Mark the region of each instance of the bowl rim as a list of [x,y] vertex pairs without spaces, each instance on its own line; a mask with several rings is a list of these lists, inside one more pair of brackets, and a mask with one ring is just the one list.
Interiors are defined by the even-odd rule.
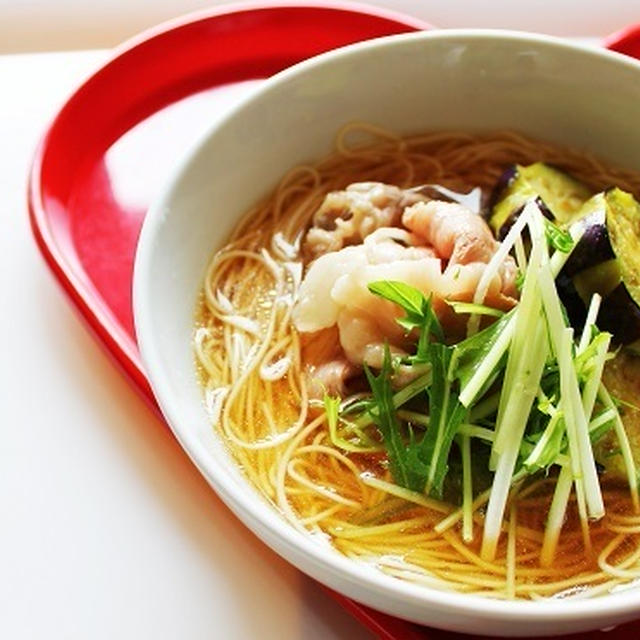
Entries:
[[[286,552],[276,551],[299,569],[324,582],[317,574],[327,572],[358,589],[358,594],[345,594],[367,604],[376,595],[393,595],[391,603],[403,601],[412,607],[428,605],[450,612],[460,611],[479,620],[499,619],[512,622],[545,618],[548,623],[568,621],[581,617],[586,623],[603,618],[628,615],[640,609],[640,585],[588,599],[502,600],[438,589],[401,580],[350,559],[336,551],[331,553],[285,519],[276,508],[267,503],[246,478],[240,487],[209,463],[209,455],[194,430],[185,425],[170,390],[169,378],[164,371],[154,337],[153,324],[146,287],[152,275],[150,266],[154,239],[166,214],[172,195],[217,130],[223,128],[252,102],[278,90],[279,86],[320,66],[333,64],[345,58],[421,40],[516,41],[570,51],[586,58],[604,59],[635,70],[640,75],[640,63],[622,54],[553,36],[523,31],[492,29],[446,29],[387,36],[345,46],[302,61],[274,75],[240,101],[224,116],[206,129],[179,162],[150,207],[141,230],[134,266],[133,289],[134,324],[142,361],[156,399],[173,433],[200,472],[233,513],[262,540],[274,549],[276,541],[287,548]],[[304,555],[305,567],[292,557]],[[393,615],[395,610],[391,607],[384,610]]]

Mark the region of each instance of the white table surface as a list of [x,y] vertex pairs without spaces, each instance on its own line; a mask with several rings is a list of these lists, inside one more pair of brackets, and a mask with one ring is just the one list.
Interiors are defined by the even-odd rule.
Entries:
[[[94,640],[253,639],[363,640],[373,638],[317,585],[271,552],[241,525],[214,494],[160,421],[152,414],[88,332],[41,258],[30,232],[26,208],[26,177],[32,152],[46,124],[72,89],[108,55],[106,51],[0,55],[0,639]],[[596,44],[596,38],[583,39],[584,44]]]
[[358,640],[371,637],[314,583],[284,562],[249,533],[223,506],[158,419],[154,417],[84,327],[38,253],[29,228],[25,202],[25,179],[32,151],[48,119],[77,82],[107,56],[102,50],[70,53],[0,56],[0,637],[8,640],[109,639],[316,639],[347,638]]

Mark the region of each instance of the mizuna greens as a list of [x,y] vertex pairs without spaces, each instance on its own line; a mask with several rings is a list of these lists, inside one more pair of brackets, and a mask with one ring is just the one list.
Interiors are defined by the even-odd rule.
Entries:
[[338,135],[334,153],[312,165],[293,167],[269,196],[247,211],[224,248],[212,255],[195,311],[193,350],[208,418],[248,482],[298,532],[385,576],[422,586],[490,598],[525,599],[591,597],[630,586],[640,580],[640,534],[636,466],[640,461],[640,359],[629,349],[640,334],[639,290],[640,172],[610,166],[584,153],[506,131],[479,134],[437,131],[402,138],[368,125],[350,124]]
[[[569,323],[556,287],[556,277],[568,259],[578,239],[547,220],[534,199],[530,199],[503,241],[502,255],[514,248],[522,271],[520,302],[506,314],[484,305],[482,294],[471,303],[450,303],[455,312],[471,314],[468,338],[454,344],[447,344],[429,299],[416,289],[400,281],[381,281],[369,283],[370,292],[397,305],[405,313],[396,322],[415,339],[415,353],[395,357],[387,346],[383,364],[377,375],[364,365],[372,396],[358,404],[338,409],[338,401],[325,394],[332,440],[336,447],[351,451],[365,451],[379,441],[387,454],[394,483],[424,497],[441,499],[450,469],[451,450],[455,442],[462,465],[461,509],[442,521],[441,531],[462,519],[464,540],[473,539],[472,519],[477,508],[486,504],[481,554],[487,561],[494,558],[512,488],[533,474],[554,474],[557,480],[545,531],[541,563],[548,566],[553,560],[571,489],[575,488],[585,547],[590,547],[589,522],[602,518],[605,512],[592,444],[614,429],[623,456],[634,505],[638,506],[637,472],[619,413],[601,381],[604,364],[612,355],[610,348],[611,335],[598,329],[596,321],[601,297],[592,296],[586,323],[579,337]],[[485,449],[487,467],[492,476],[490,490],[474,495],[471,459],[471,442]],[[398,388],[394,381],[400,371],[412,381]],[[501,261],[500,255],[487,267],[488,279]],[[525,232],[531,249],[525,258],[522,246]],[[493,320],[487,325],[479,330],[481,317]]]

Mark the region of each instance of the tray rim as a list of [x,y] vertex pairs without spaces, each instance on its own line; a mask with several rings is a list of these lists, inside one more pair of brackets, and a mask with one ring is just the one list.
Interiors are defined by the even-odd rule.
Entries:
[[[433,28],[430,24],[403,14],[361,3],[345,2],[316,2],[280,2],[274,3],[250,2],[234,3],[192,12],[146,29],[115,48],[96,70],[80,82],[51,119],[34,152],[27,183],[27,204],[33,234],[40,251],[65,292],[74,303],[87,325],[97,336],[111,357],[134,383],[136,388],[155,412],[161,415],[143,369],[135,341],[111,315],[100,296],[92,295],[90,288],[77,275],[76,269],[67,259],[57,243],[48,223],[47,207],[42,199],[41,182],[42,163],[51,133],[64,110],[82,94],[88,84],[94,81],[112,64],[126,54],[152,39],[196,22],[248,11],[261,10],[267,11],[291,8],[315,8],[354,11],[395,21],[417,29]],[[395,639],[394,632],[410,633],[412,637],[424,637],[410,630],[418,628],[411,623],[367,608],[338,593],[328,590],[338,603],[368,628],[386,638]],[[630,38],[640,38],[640,24],[622,29],[604,39],[601,44],[612,51],[618,44],[628,42]],[[377,614],[409,628],[392,630],[385,628],[385,621],[376,619]],[[426,635],[432,630],[424,628]]]
[[301,1],[282,0],[273,3],[256,1],[229,3],[211,8],[194,11],[165,21],[142,31],[115,47],[101,64],[78,84],[48,122],[34,151],[28,173],[27,188],[27,205],[32,232],[43,256],[65,292],[76,306],[88,327],[95,332],[113,360],[135,384],[147,403],[161,416],[154,395],[145,375],[137,347],[137,343],[112,316],[109,308],[105,306],[101,297],[93,295],[90,287],[81,281],[77,270],[69,261],[58,245],[50,228],[46,205],[43,200],[42,181],[43,162],[53,131],[64,114],[82,95],[95,82],[116,63],[124,57],[149,42],[199,22],[256,11],[275,12],[290,9],[325,9],[376,17],[398,23],[415,30],[432,29],[431,24],[410,16],[364,3],[336,0],[325,2],[318,0]]
[[[275,2],[246,2],[228,3],[211,8],[194,11],[165,21],[136,34],[111,50],[105,59],[91,72],[78,83],[48,121],[35,148],[28,170],[26,189],[27,210],[33,236],[43,258],[85,325],[97,339],[99,344],[118,368],[122,371],[151,410],[165,423],[142,365],[135,336],[131,336],[112,313],[100,294],[82,279],[83,272],[70,262],[64,251],[59,245],[50,224],[47,205],[44,201],[42,173],[44,160],[54,129],[64,114],[82,95],[92,83],[99,81],[101,76],[125,56],[149,42],[194,24],[245,13],[260,11],[271,13],[289,9],[320,9],[375,17],[404,26],[411,30],[432,29],[433,25],[417,18],[364,3],[336,0],[325,2],[318,0],[305,1],[284,0]],[[386,640],[427,638],[428,628],[422,632],[413,623],[392,617],[364,606],[322,585],[321,586],[342,608],[364,626]]]

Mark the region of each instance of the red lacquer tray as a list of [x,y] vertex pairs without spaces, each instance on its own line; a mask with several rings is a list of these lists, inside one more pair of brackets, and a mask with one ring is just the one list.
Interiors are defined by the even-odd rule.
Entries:
[[[141,365],[134,334],[131,301],[132,269],[139,231],[148,206],[179,157],[204,128],[262,79],[307,57],[360,40],[429,28],[421,21],[361,5],[323,4],[235,5],[190,15],[148,31],[119,48],[109,60],[74,93],[53,121],[36,151],[29,183],[29,209],[34,235],[45,259],[95,335],[155,411],[159,412]],[[332,597],[381,638],[392,640],[452,640],[456,634],[421,628],[369,609],[333,592]],[[608,47],[640,57],[640,35],[629,30],[607,40]],[[640,625],[634,623],[605,634],[611,640],[640,635]],[[579,637],[595,639],[604,634],[596,633]]]

